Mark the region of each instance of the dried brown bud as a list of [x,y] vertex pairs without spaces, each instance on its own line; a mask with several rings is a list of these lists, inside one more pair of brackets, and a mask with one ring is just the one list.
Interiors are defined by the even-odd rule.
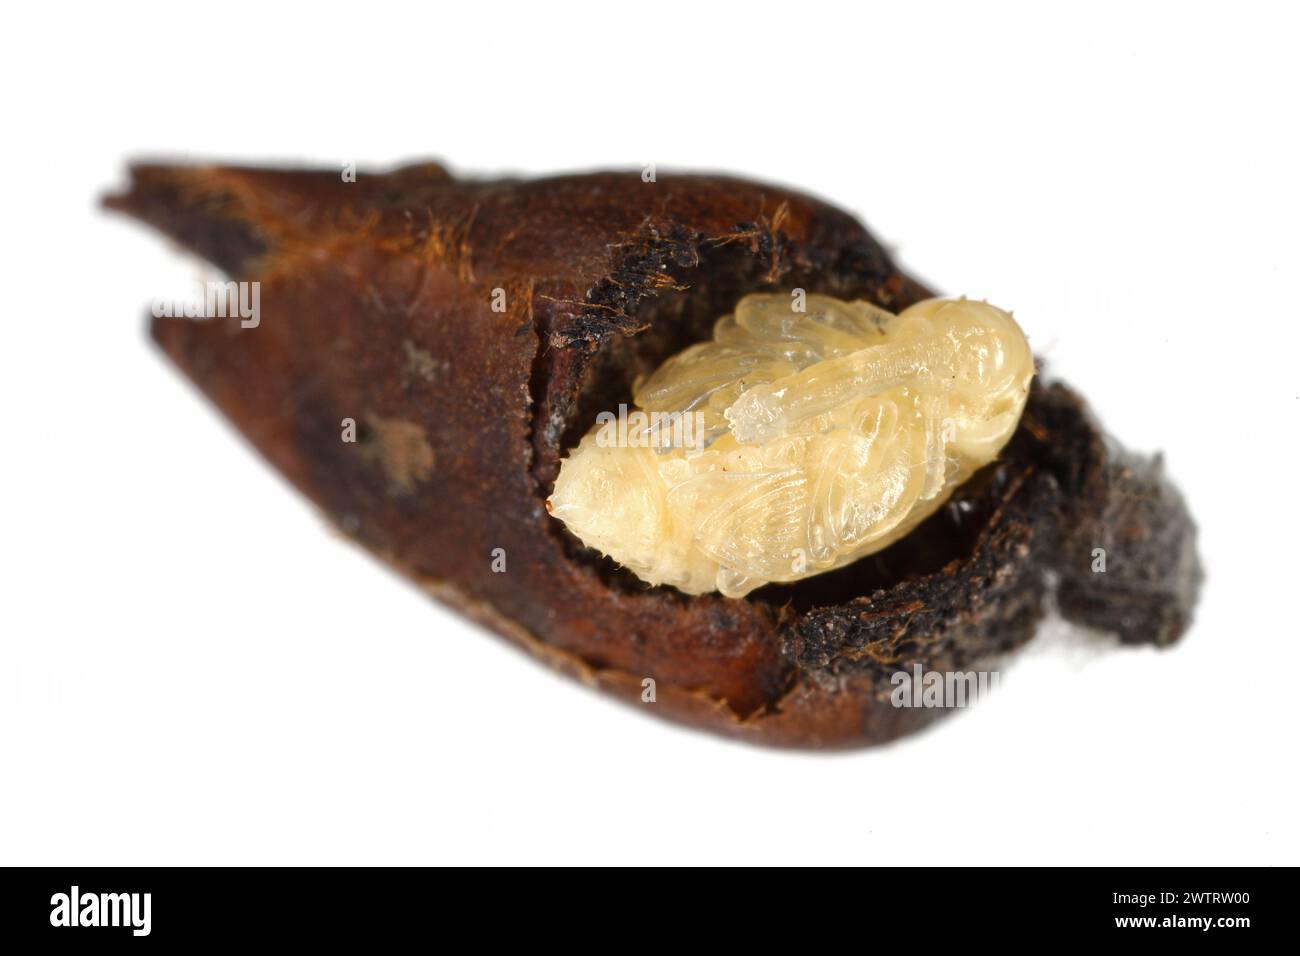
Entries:
[[[971,669],[1029,639],[1054,586],[1064,615],[1134,642],[1170,643],[1188,624],[1199,580],[1192,524],[1157,463],[1130,458],[1105,441],[1074,392],[1035,380],[1014,433],[995,459],[952,490],[946,505],[871,557],[803,580],[759,588],[741,599],[649,586],[575,539],[545,508],[562,459],[604,411],[632,401],[635,383],[688,346],[709,339],[713,323],[750,293],[802,289],[899,313],[932,294],[900,272],[860,223],[828,205],[782,189],[724,177],[610,173],[536,180],[461,181],[428,164],[344,182],[336,172],[137,166],[129,189],[107,204],[150,223],[243,282],[259,282],[258,320],[156,318],[152,333],[164,350],[286,476],[349,533],[438,596],[541,658],[631,701],[642,701],[643,680],[654,679],[654,712],[756,741],[805,746],[872,744],[912,731],[943,711],[893,707],[892,676],[915,666],[938,672]],[[1106,572],[1092,572],[1092,553],[1100,540],[1110,544]],[[340,441],[339,422],[356,421],[358,441]],[[493,569],[494,555],[509,555],[507,570]]]

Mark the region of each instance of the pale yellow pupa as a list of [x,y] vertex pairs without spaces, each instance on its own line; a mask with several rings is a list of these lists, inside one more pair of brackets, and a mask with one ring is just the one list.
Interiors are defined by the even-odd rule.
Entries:
[[957,486],[993,459],[1014,432],[1026,400],[1035,364],[1025,336],[1010,314],[981,301],[930,299],[895,315],[872,305],[819,295],[749,294],[714,326],[713,338],[674,355],[635,389],[636,411],[606,414],[563,462],[547,508],[579,538],[651,583],[671,585],[691,595],[717,590],[735,598],[769,582],[790,582],[845,565],[889,545],[935,511]]

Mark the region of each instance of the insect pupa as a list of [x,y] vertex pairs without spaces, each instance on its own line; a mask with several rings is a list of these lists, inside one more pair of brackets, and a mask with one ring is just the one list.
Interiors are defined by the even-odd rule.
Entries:
[[[712,339],[673,355],[633,390],[638,412],[621,429],[593,428],[562,463],[548,507],[579,539],[628,568],[648,584],[669,584],[691,595],[713,591],[737,598],[769,582],[791,582],[842,566],[890,545],[941,506],[954,489],[994,458],[1016,430],[1035,366],[1025,335],[1009,313],[981,301],[929,299],[895,314],[866,303],[810,294],[804,312],[793,312],[789,296],[754,293],[716,323]],[[695,426],[678,428],[685,415]]]

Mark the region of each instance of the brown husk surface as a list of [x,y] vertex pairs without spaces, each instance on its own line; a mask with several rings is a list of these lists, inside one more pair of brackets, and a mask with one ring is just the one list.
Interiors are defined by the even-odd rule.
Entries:
[[[791,585],[766,587],[739,601],[650,587],[579,544],[543,507],[561,457],[602,411],[630,400],[632,380],[707,331],[745,292],[796,288],[871,301],[894,312],[931,293],[901,272],[857,220],[823,203],[780,188],[723,177],[605,173],[532,180],[459,180],[427,163],[348,183],[336,172],[139,165],[129,188],[106,204],[148,222],[237,279],[261,282],[261,323],[247,330],[232,318],[153,320],[156,341],[267,458],[351,536],[446,601],[548,662],[637,703],[646,677],[655,679],[656,700],[646,710],[755,741],[804,747],[878,743],[917,729],[944,710],[893,707],[891,676],[899,670],[966,670],[989,663],[1028,640],[1053,597],[1066,617],[1135,643],[1169,644],[1186,629],[1200,580],[1191,520],[1157,461],[1128,456],[1103,438],[1080,398],[1065,386],[1036,383],[1018,432],[999,459],[956,492],[951,502],[906,539],[847,568]],[[492,674],[454,675],[483,687],[482,707],[492,707]],[[344,418],[358,422],[359,442],[340,440]],[[1106,572],[1093,572],[1093,549],[1106,549]],[[506,572],[492,570],[495,548],[505,551]],[[504,291],[505,311],[492,310],[497,289]]]

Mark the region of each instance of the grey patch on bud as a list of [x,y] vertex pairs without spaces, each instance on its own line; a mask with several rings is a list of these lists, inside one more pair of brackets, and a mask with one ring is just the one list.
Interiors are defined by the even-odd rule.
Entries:
[[391,494],[407,495],[414,494],[419,486],[429,480],[434,472],[436,457],[425,430],[420,424],[370,413],[363,417],[368,430],[361,434],[358,446],[364,460],[378,466],[388,480]]
[[412,379],[419,379],[429,382],[435,381],[440,373],[446,372],[450,368],[450,363],[444,359],[435,358],[429,351],[419,347],[412,341],[408,339],[403,341],[402,347],[405,358],[404,375],[405,383],[409,385]]

